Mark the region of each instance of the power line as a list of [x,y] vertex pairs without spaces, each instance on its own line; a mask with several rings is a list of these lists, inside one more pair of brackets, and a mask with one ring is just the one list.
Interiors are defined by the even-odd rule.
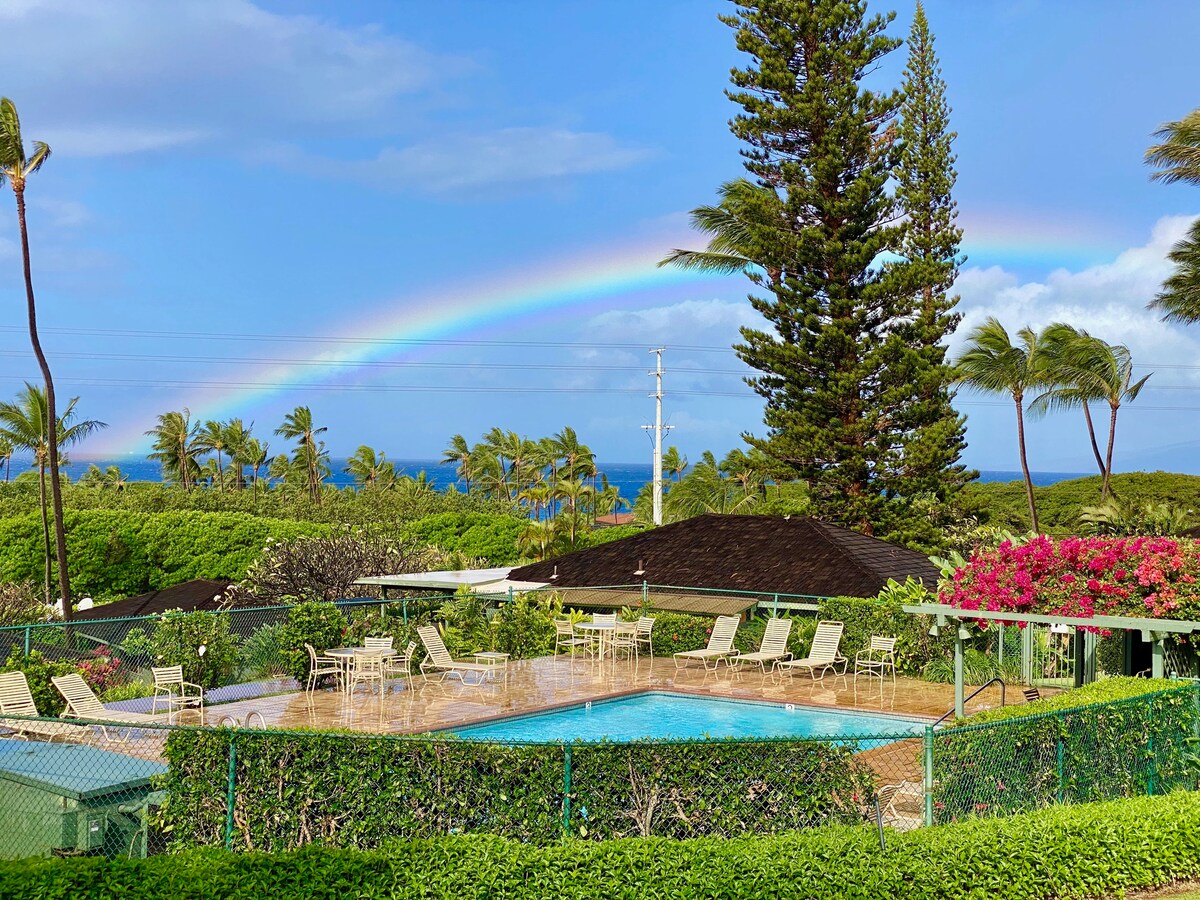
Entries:
[[[639,343],[476,340],[383,338],[359,336],[296,335],[252,333],[180,331],[154,331],[146,330],[42,327],[39,333],[84,336],[116,336],[148,338],[256,341],[279,341],[336,344],[353,344],[415,346],[522,347],[643,350],[645,345]],[[671,345],[671,349],[704,352],[735,353],[730,345]],[[0,326],[0,332],[24,332],[22,326]]]

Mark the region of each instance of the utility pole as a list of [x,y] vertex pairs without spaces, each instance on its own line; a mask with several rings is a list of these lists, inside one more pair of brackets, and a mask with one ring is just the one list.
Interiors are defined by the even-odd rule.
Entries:
[[665,348],[660,347],[648,351],[656,355],[656,369],[648,374],[654,376],[656,380],[655,392],[652,396],[656,399],[655,425],[642,427],[654,430],[652,469],[653,522],[657,526],[662,524],[663,514],[662,449],[662,440],[665,428],[662,423],[662,401],[663,397],[662,380],[662,355]]

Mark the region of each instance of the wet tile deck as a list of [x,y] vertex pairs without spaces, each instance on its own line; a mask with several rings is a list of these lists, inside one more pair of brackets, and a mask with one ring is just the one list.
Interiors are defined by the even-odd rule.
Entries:
[[[331,690],[319,690],[311,696],[296,692],[212,706],[207,717],[209,724],[218,724],[225,715],[244,723],[250,712],[260,712],[267,726],[293,729],[334,728],[367,732],[402,734],[440,730],[493,718],[612,697],[643,690],[669,690],[729,698],[752,699],[918,716],[940,716],[953,706],[953,687],[905,678],[880,684],[879,678],[826,676],[822,682],[801,674],[776,678],[754,669],[705,671],[698,665],[677,669],[672,659],[642,659],[636,666],[628,661],[606,662],[602,668],[585,658],[563,656],[511,662],[507,679],[475,686],[448,679],[443,684],[419,678],[392,682],[383,694],[361,687],[351,696]],[[1000,704],[999,688],[991,688],[970,703],[969,713]],[[1021,702],[1020,693],[1011,688],[1007,702]]]

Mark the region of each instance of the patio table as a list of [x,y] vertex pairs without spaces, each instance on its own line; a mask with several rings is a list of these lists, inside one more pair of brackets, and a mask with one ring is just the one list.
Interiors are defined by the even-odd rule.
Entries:
[[595,636],[598,642],[597,659],[602,667],[605,653],[611,653],[611,636],[615,634],[618,625],[600,624],[593,622],[582,622],[575,625],[576,629],[587,633],[591,636]]
[[342,692],[348,692],[352,665],[355,655],[359,653],[371,653],[386,658],[397,655],[398,651],[393,648],[344,647],[327,650],[324,654],[337,660],[339,666],[343,668],[343,674],[338,678]]

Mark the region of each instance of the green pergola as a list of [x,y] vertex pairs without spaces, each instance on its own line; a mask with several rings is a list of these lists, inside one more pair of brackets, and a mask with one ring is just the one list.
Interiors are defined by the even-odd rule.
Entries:
[[[954,628],[955,715],[963,716],[964,692],[963,673],[964,641],[971,636],[966,624],[980,620],[999,623],[1026,623],[1077,627],[1090,626],[1115,631],[1139,632],[1143,640],[1151,645],[1152,677],[1161,678],[1164,674],[1164,641],[1171,636],[1189,634],[1200,631],[1200,622],[1180,620],[1115,616],[1095,616],[1091,618],[964,609],[943,604],[914,604],[901,607],[907,613],[932,616],[936,620],[930,634],[938,635]],[[1085,641],[1084,658],[1076,658],[1077,670],[1085,674],[1084,681],[1093,680],[1095,669],[1095,639]]]

